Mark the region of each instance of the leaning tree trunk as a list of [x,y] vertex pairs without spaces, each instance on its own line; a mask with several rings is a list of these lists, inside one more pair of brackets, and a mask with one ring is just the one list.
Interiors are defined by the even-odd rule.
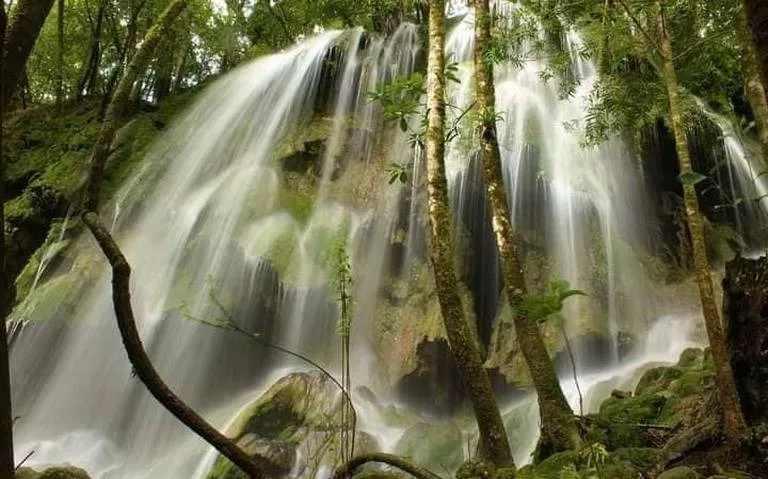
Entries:
[[100,131],[89,160],[84,206],[86,211],[96,211],[98,207],[103,179],[105,163],[110,153],[110,147],[128,104],[134,84],[145,70],[157,47],[171,25],[187,5],[187,0],[174,0],[163,13],[158,21],[147,33],[138,49],[125,70],[119,82],[108,108]]
[[764,257],[752,260],[738,256],[726,264],[723,286],[723,314],[726,336],[730,349],[730,358],[744,415],[750,424],[768,421],[768,258]]
[[742,0],[743,6],[746,14],[756,50],[763,82],[763,85],[768,85],[768,3],[764,0]]
[[91,39],[88,60],[85,65],[81,78],[78,84],[77,99],[81,100],[84,96],[88,96],[92,94],[98,79],[98,73],[101,60],[101,41],[103,25],[105,13],[105,0],[100,0],[95,22],[92,26]]
[[[11,302],[10,292],[7,288],[7,276],[5,266],[5,241],[0,241],[0,478],[12,478],[14,474],[13,427],[10,379],[10,364],[7,329],[6,316],[9,311]],[[0,225],[4,225],[4,200],[5,196],[4,185],[4,163],[2,143],[3,129],[4,109],[0,107]],[[4,6],[0,6],[0,49],[4,43],[7,19]],[[5,94],[4,82],[0,82],[0,104],[5,105],[3,101]],[[4,62],[0,62],[0,77],[4,78],[6,66]]]
[[56,97],[56,105],[60,106],[63,100],[64,58],[64,46],[65,42],[64,37],[64,18],[65,8],[64,0],[57,0],[58,7],[57,11],[58,15],[57,22],[58,44],[57,57]]
[[[688,181],[683,181],[684,202],[687,222],[692,244],[694,269],[699,291],[703,314],[714,364],[717,391],[723,410],[724,430],[729,441],[739,441],[746,434],[746,426],[742,413],[730,363],[728,349],[715,300],[710,266],[708,261],[703,227],[703,221],[694,184]],[[657,0],[657,5],[660,11],[660,38],[664,77],[669,97],[669,114],[675,139],[678,159],[681,175],[690,175],[693,171],[689,154],[687,135],[683,117],[683,107],[680,99],[671,41],[662,0]]]
[[755,120],[755,125],[764,160],[768,161],[768,98],[764,84],[761,77],[758,56],[752,36],[748,32],[748,23],[744,11],[742,10],[741,23],[745,30],[742,36],[743,50],[742,67],[745,79],[745,87],[746,95],[753,113]]
[[[479,112],[480,122],[478,129],[481,146],[486,187],[492,212],[492,224],[500,257],[503,280],[512,311],[518,310],[527,292],[524,276],[520,260],[503,182],[501,160],[497,136],[495,108],[495,97],[492,64],[487,61],[485,54],[489,49],[491,40],[490,32],[491,22],[488,0],[475,0],[475,35],[474,58],[476,94],[476,106]],[[578,450],[582,443],[577,422],[561,388],[554,368],[536,323],[518,312],[514,314],[514,319],[517,341],[528,367],[537,393],[541,420],[541,440],[540,449],[545,455],[567,449]]]
[[52,5],[54,0],[19,0],[14,7],[7,22],[4,45],[2,54],[3,74],[0,79],[4,92],[0,109],[6,110],[25,70],[26,63]]
[[445,144],[444,139],[445,106],[444,101],[445,78],[444,74],[445,8],[444,0],[431,0],[429,11],[429,43],[427,85],[427,100],[428,122],[426,146],[427,181],[430,239],[430,255],[435,277],[436,289],[446,332],[454,360],[474,410],[482,443],[488,460],[500,465],[505,465],[511,461],[507,438],[488,375],[483,366],[478,346],[464,312],[459,294],[459,285],[454,266],[454,249],[444,161]]

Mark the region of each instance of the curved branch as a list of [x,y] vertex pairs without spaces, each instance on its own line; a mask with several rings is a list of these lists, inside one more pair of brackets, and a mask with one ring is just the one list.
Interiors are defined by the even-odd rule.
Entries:
[[410,463],[398,456],[385,453],[374,453],[359,455],[337,469],[332,479],[343,479],[348,477],[365,464],[373,462],[385,464],[395,467],[419,479],[442,479],[438,475],[424,468]]
[[225,436],[209,424],[169,389],[155,369],[142,344],[136,325],[130,297],[130,277],[131,267],[99,216],[93,212],[86,212],[83,216],[83,220],[90,230],[111,265],[113,274],[112,283],[113,303],[119,329],[127,355],[136,375],[159,402],[179,420],[231,461],[251,478],[261,479],[270,477],[269,471],[273,468],[271,462],[260,456],[251,457],[246,453],[231,439]]
[[278,344],[267,341],[257,334],[249,331],[241,327],[232,317],[230,313],[212,292],[209,292],[209,297],[215,305],[226,318],[224,322],[211,321],[194,316],[185,311],[180,310],[181,314],[190,319],[212,327],[238,333],[268,348],[287,354],[312,366],[336,385],[340,389],[343,399],[351,408],[353,415],[352,431],[356,430],[357,418],[357,414],[348,391],[327,369],[317,362],[306,356]]

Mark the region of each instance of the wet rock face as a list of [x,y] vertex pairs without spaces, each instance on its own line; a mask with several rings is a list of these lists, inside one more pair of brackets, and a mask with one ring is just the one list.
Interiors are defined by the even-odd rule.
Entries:
[[420,343],[417,348],[416,355],[417,366],[412,372],[404,376],[398,383],[396,388],[401,398],[409,405],[441,414],[448,414],[454,412],[462,403],[465,397],[464,391],[459,379],[458,373],[446,339],[438,338],[434,340],[427,340]]
[[764,257],[754,260],[737,257],[726,264],[726,273],[723,282],[723,319],[731,353],[731,363],[741,399],[743,412],[748,423],[768,420],[768,258]]
[[322,139],[304,142],[302,149],[291,154],[282,159],[283,170],[304,174],[311,173],[318,177],[321,174],[323,157],[326,149],[326,141]]

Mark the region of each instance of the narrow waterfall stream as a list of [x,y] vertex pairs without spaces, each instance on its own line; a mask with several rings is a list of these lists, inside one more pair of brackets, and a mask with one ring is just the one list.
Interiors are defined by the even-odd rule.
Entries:
[[[133,303],[144,344],[160,374],[174,391],[223,431],[251,401],[288,372],[309,370],[308,365],[260,346],[239,335],[206,325],[222,315],[220,304],[243,326],[262,338],[312,358],[336,373],[340,360],[336,310],[326,256],[330,243],[342,239],[349,253],[355,282],[352,351],[352,382],[360,429],[375,438],[382,449],[393,451],[406,427],[383,412],[398,409],[412,418],[445,417],[401,399],[395,384],[405,371],[398,358],[413,360],[424,337],[439,338],[440,325],[435,326],[425,257],[423,179],[406,134],[385,123],[380,107],[367,94],[392,79],[421,69],[424,50],[417,26],[403,23],[388,39],[373,37],[361,29],[323,32],[281,53],[260,58],[225,75],[210,85],[153,147],[142,169],[103,211],[133,268]],[[555,81],[542,81],[539,61],[497,67],[497,108],[503,118],[499,125],[505,179],[516,229],[531,251],[529,267],[542,276],[562,278],[589,295],[569,302],[564,312],[567,333],[576,339],[586,331],[601,340],[577,344],[575,355],[586,412],[594,411],[613,389],[632,389],[642,372],[655,365],[673,363],[686,347],[699,346],[697,301],[671,312],[658,297],[638,257],[649,241],[639,225],[646,224],[645,193],[635,161],[618,138],[597,147],[582,147],[581,123],[596,74],[594,65],[578,56],[579,36],[571,32],[567,38],[580,84],[572,97],[560,99]],[[96,479],[205,478],[218,455],[161,408],[132,374],[113,317],[108,269],[89,234],[80,232],[61,259],[47,264],[45,276],[13,314],[12,369],[16,454],[32,466],[69,463],[85,468]],[[463,273],[480,338],[490,352],[489,365],[503,375],[510,342],[498,326],[506,315],[480,169],[471,151],[472,132],[469,126],[448,147],[446,160],[457,235],[474,257]],[[534,397],[524,394],[505,401],[504,413],[517,464],[528,463],[538,436],[538,411]],[[452,27],[446,47],[462,82],[449,90],[449,101],[461,111],[472,104],[472,12]],[[410,165],[409,184],[387,184],[387,167],[394,163]],[[563,386],[575,411],[579,402],[569,367],[561,370]],[[741,171],[750,164],[740,145],[728,143],[733,162]],[[307,167],[299,154],[322,138],[318,161]],[[294,155],[301,174],[283,174],[285,157]],[[632,353],[622,352],[621,335],[638,338]],[[465,434],[474,435],[470,420],[456,419]],[[419,314],[401,315],[403,304]],[[416,294],[425,304],[407,304]],[[382,311],[396,317],[385,324]]]

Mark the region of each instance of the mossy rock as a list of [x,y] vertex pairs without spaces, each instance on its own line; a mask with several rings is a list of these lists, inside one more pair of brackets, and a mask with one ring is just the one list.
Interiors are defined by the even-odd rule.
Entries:
[[417,464],[434,471],[454,471],[461,465],[464,458],[464,436],[460,428],[452,422],[421,423],[413,425],[402,435],[395,447],[395,453],[408,458]]
[[38,472],[30,468],[24,467],[16,471],[15,475],[15,479],[90,479],[90,477],[86,471],[77,467],[67,466],[50,467],[41,472]]
[[[325,448],[314,451],[320,461],[329,462],[328,447],[332,447],[333,441],[323,441],[330,435],[337,435],[342,425],[340,419],[342,397],[338,388],[328,377],[318,372],[289,374],[280,379],[242,412],[227,431],[227,435],[233,438],[250,453],[264,455],[271,459],[275,466],[274,474],[279,477],[288,473],[295,462],[297,447],[303,451],[312,445],[325,444]],[[207,479],[240,479],[244,477],[226,458],[218,457]],[[357,442],[358,447],[365,447],[362,435]],[[376,447],[368,443],[367,447]]]
[[690,468],[686,467],[678,467],[662,472],[656,479],[700,479],[703,477],[694,470]]
[[456,474],[456,479],[491,479],[494,475],[494,467],[490,464],[480,461],[473,460],[462,463]]
[[660,390],[666,388],[673,380],[678,378],[684,374],[684,372],[681,368],[675,367],[662,367],[664,366],[650,369],[643,374],[635,389],[635,396],[639,396]]
[[630,447],[641,447],[646,446],[645,429],[637,425],[654,423],[658,417],[667,400],[664,396],[657,394],[647,394],[623,399],[611,397],[601,405],[598,420],[599,424],[603,426],[602,437],[595,438],[605,445],[610,449],[614,449]]
[[702,349],[696,348],[688,348],[681,353],[678,363],[678,366],[686,368],[697,367],[703,366],[704,362],[704,353]]

